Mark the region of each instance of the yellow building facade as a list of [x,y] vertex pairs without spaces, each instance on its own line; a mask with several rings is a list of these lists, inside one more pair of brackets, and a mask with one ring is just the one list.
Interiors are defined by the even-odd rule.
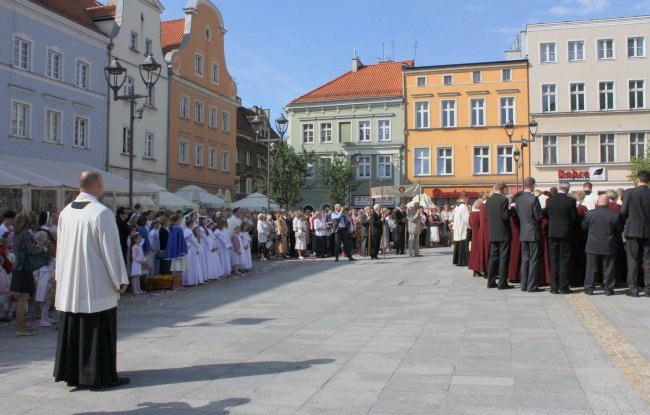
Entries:
[[[515,192],[517,180],[520,184],[524,174],[529,174],[529,148],[509,141],[504,125],[511,120],[516,126],[512,139],[528,138],[529,109],[528,104],[528,62],[524,60],[467,64],[404,68],[404,72],[407,160],[407,178],[412,183],[422,183],[425,192],[438,204],[453,203],[461,192],[466,191],[472,199],[477,197],[484,191],[491,189],[496,182],[503,181]],[[514,157],[517,149],[521,154],[519,161]]]

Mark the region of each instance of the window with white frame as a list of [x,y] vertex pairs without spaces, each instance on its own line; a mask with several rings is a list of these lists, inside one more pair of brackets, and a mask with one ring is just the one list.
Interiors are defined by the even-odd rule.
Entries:
[[367,179],[371,178],[371,156],[359,156],[357,164],[357,177],[360,179]]
[[391,121],[387,119],[388,120],[378,120],[378,141],[390,141],[391,139]]
[[229,172],[230,170],[230,166],[229,151],[227,150],[222,150],[221,154],[222,156],[221,170],[224,172]]
[[184,164],[188,164],[189,158],[189,142],[186,140],[180,140],[179,143],[179,163]]
[[542,164],[549,165],[553,164],[557,164],[558,156],[557,149],[557,136],[542,136]]
[[585,59],[584,50],[584,44],[585,44],[584,40],[579,40],[575,41],[568,41],[568,59],[570,62],[577,61],[581,61]]
[[61,74],[62,54],[51,49],[47,49],[46,76],[51,79],[60,80],[61,78]]
[[645,106],[645,89],[644,80],[629,80],[629,109],[643,109]]
[[451,128],[456,127],[456,114],[455,110],[456,106],[456,100],[441,100],[442,122],[442,128]]
[[616,138],[615,134],[600,134],[600,163],[611,163],[616,162],[616,153],[615,149],[616,145]]
[[211,67],[211,81],[214,83],[218,84],[219,82],[219,73],[220,67],[219,69],[219,64],[215,62],[212,62]]
[[445,148],[437,148],[437,175],[453,175],[453,148],[449,147]]
[[209,169],[214,170],[216,169],[217,157],[217,152],[216,148],[215,148],[210,147],[208,152],[209,156]]
[[627,54],[628,58],[637,58],[645,56],[645,37],[631,37],[627,39],[627,44],[628,50]]
[[138,49],[139,42],[138,41],[138,33],[134,31],[132,31],[130,32],[129,43],[129,48],[132,50],[137,51]]
[[418,77],[417,78],[417,86],[419,87],[426,86],[427,84],[426,80],[427,81],[426,77],[422,76]]
[[630,133],[630,158],[646,158],[646,133],[640,132],[635,133]]
[[451,75],[444,75],[443,78],[443,84],[446,85],[452,85],[453,83],[453,76]]
[[540,43],[540,63],[552,63],[557,61],[556,52],[556,42],[546,42],[544,43]]
[[584,111],[586,108],[585,83],[570,83],[570,105],[571,111]]
[[203,145],[196,142],[195,147],[195,154],[194,165],[199,167],[203,166]]
[[130,135],[129,131],[130,131],[128,127],[123,127],[122,136],[122,147],[121,154],[125,155],[129,155],[130,153]]
[[30,119],[31,105],[14,101],[12,102],[11,119],[11,135],[15,137],[24,138],[29,138],[31,133],[30,129],[31,121]]
[[414,148],[414,170],[415,176],[426,176],[430,175],[430,148]]
[[76,86],[81,88],[88,89],[89,87],[88,77],[89,75],[89,64],[83,61],[77,60],[76,63],[75,82]]
[[507,69],[502,69],[502,81],[505,82],[510,82],[512,79],[512,72],[510,68],[505,68]]
[[74,127],[73,146],[80,148],[89,148],[89,120],[86,118],[75,116],[74,121]]
[[598,39],[597,42],[597,55],[599,60],[614,59],[614,39]]
[[490,146],[481,146],[479,147],[474,147],[474,167],[473,171],[475,175],[490,174]]
[[204,106],[203,102],[197,100],[196,102],[195,100],[195,121],[202,124],[204,121]]
[[392,178],[392,165],[391,156],[377,156],[377,164],[378,172],[377,174],[379,178]]
[[371,140],[371,126],[370,121],[359,121],[358,124],[358,132],[359,142],[370,142]]
[[182,118],[189,119],[190,115],[189,106],[190,99],[188,96],[182,95],[180,97],[180,117]]
[[147,38],[144,43],[144,53],[147,57],[148,56],[151,54],[152,54],[152,40]]
[[321,137],[321,142],[324,143],[331,143],[332,141],[332,125],[331,121],[326,123],[321,123],[320,125]]
[[155,86],[150,86],[152,87],[147,88],[147,96],[145,104],[149,107],[154,108],[155,108]]
[[501,125],[505,125],[509,122],[516,123],[515,116],[515,97],[500,97],[500,121]]
[[150,132],[145,132],[144,137],[144,147],[143,158],[152,159],[154,158],[154,134]]
[[134,93],[135,83],[134,78],[128,76],[125,78],[124,87],[123,85],[124,91],[124,95],[133,95]]
[[19,37],[14,37],[13,46],[13,66],[20,69],[25,70],[30,70],[31,64],[31,42],[28,41]]
[[61,143],[61,121],[62,115],[60,112],[51,110],[46,110],[45,115],[45,130],[44,141],[50,143],[54,143],[58,144]]
[[470,99],[471,115],[471,127],[478,127],[485,126],[485,99],[482,98],[478,99]]
[[481,71],[473,71],[472,73],[472,77],[473,83],[481,83],[482,79],[482,75]]
[[579,164],[586,163],[587,138],[586,135],[580,134],[576,135],[571,135],[571,160],[573,164]]
[[217,128],[217,108],[213,106],[210,106],[209,111],[209,127],[213,128]]
[[246,194],[251,194],[253,191],[253,179],[251,178],[246,178]]
[[196,54],[195,52],[195,74],[201,76],[203,75],[203,55],[197,52]]
[[247,150],[245,155],[246,159],[246,166],[250,167],[251,165],[252,167],[252,152],[249,150]]
[[513,146],[497,146],[497,174],[512,174],[514,171]]
[[599,106],[600,110],[612,110],[615,108],[615,104],[614,99],[615,99],[614,90],[614,81],[606,81],[604,82],[599,82]]
[[415,103],[416,115],[416,128],[418,129],[429,128],[429,101],[421,101]]
[[542,84],[542,112],[555,112],[557,109],[557,90],[555,84]]
[[314,125],[312,124],[303,124],[302,127],[302,140],[303,144],[313,144],[314,142]]
[[222,130],[225,132],[229,132],[230,130],[230,113],[226,111],[223,111],[222,114]]

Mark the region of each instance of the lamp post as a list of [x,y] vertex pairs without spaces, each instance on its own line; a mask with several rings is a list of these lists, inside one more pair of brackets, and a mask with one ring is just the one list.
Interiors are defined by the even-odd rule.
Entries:
[[[267,213],[270,212],[271,198],[271,184],[270,180],[271,166],[271,153],[273,149],[274,143],[270,143],[270,137],[267,143]],[[288,126],[288,121],[283,113],[275,120],[275,124],[276,130],[280,136],[280,141],[284,141],[284,134],[286,133]]]
[[537,136],[538,122],[532,117],[526,127],[529,129],[529,138],[524,138],[522,134],[519,139],[513,139],[514,132],[517,127],[512,121],[508,121],[504,126],[507,135],[510,143],[517,143],[521,144],[521,155],[522,177],[522,182],[525,175],[525,171],[524,150],[528,145],[530,143],[535,142],[536,134]]
[[133,144],[134,138],[134,121],[136,117],[136,110],[138,113],[138,118],[141,119],[142,115],[142,111],[136,109],[135,104],[138,99],[149,97],[151,90],[159,79],[161,72],[162,65],[158,64],[151,53],[145,59],[143,63],[138,66],[141,78],[145,84],[147,90],[147,94],[135,94],[131,90],[129,94],[119,95],[119,91],[125,83],[126,79],[127,69],[122,66],[118,58],[114,58],[110,64],[104,68],[106,80],[113,93],[113,101],[124,100],[130,102],[130,117],[128,143],[129,149],[129,180],[128,199],[129,207],[133,208],[133,168],[134,148]]
[[[357,149],[358,150],[354,153],[350,155],[350,162],[351,168],[353,169],[353,173],[356,177],[356,169],[359,160],[362,155],[362,153]],[[352,182],[348,182],[349,198],[349,206],[353,206],[352,193]]]
[[[515,163],[516,181],[516,189],[515,193],[517,193],[519,189],[519,170],[520,164],[519,162],[521,157],[521,153],[520,149],[515,147],[514,151],[513,152],[513,159]],[[523,178],[522,176],[522,180],[523,182]]]

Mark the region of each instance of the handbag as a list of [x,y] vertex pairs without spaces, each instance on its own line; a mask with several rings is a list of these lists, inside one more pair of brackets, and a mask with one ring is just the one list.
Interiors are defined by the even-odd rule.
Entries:
[[467,241],[471,241],[472,239],[472,228],[468,228],[466,232],[467,232],[466,235],[466,239]]
[[18,265],[17,267],[19,271],[29,272],[33,272],[48,264],[50,261],[50,257],[44,252],[35,255],[23,254],[18,255]]

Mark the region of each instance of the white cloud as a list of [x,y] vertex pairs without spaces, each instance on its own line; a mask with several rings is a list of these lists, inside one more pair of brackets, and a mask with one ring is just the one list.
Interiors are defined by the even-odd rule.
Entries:
[[644,13],[650,13],[650,0],[646,0],[638,3],[634,6],[634,9]]
[[592,14],[603,10],[609,6],[611,0],[562,0],[562,3],[556,6],[552,7],[549,11],[553,14],[561,16],[569,15],[573,14],[584,15]]

